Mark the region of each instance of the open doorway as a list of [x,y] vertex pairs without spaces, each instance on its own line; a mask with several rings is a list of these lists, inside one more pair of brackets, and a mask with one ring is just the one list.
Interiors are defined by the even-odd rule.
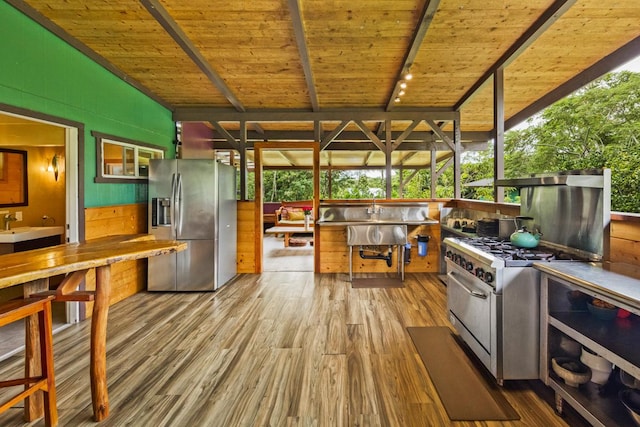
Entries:
[[[256,240],[256,257],[260,272],[279,271],[316,271],[318,247],[316,238],[317,232],[313,218],[317,217],[319,186],[319,143],[269,142],[255,144],[254,148],[256,213],[257,213],[256,231],[261,233],[261,238]],[[309,188],[301,191],[303,181],[309,184]],[[271,206],[277,208],[266,211],[264,206]],[[269,217],[269,224],[264,220]]]
[[[45,227],[60,228],[61,242],[77,242],[79,238],[79,198],[73,196],[78,195],[78,168],[67,168],[66,165],[78,165],[79,137],[79,129],[67,123],[59,122],[54,118],[23,110],[3,105],[0,109],[0,147],[19,150],[27,153],[27,196],[26,205],[2,207],[0,211],[7,211],[23,220],[11,223],[12,227]],[[20,350],[24,343],[24,329],[19,322],[2,328],[1,334],[3,338],[0,348],[0,358],[4,358]],[[80,320],[78,303],[59,303],[53,303],[53,320],[54,332]],[[5,300],[21,296],[23,291],[20,285],[1,290],[0,299]],[[17,250],[4,247],[5,253]],[[9,329],[18,326],[16,330]],[[52,285],[56,284],[53,278]]]

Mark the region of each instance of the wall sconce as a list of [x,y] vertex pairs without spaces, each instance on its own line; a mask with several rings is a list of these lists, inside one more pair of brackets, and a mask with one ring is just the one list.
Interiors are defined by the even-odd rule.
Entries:
[[53,172],[55,180],[56,182],[58,179],[59,174],[63,167],[63,161],[62,157],[57,154],[55,154],[52,158],[47,168],[48,173],[49,172]]

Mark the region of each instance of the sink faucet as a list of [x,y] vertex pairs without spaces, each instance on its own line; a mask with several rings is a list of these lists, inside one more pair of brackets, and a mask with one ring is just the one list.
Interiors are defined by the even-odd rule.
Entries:
[[15,216],[11,216],[13,215],[9,213],[4,215],[4,230],[10,230],[11,226],[11,222],[12,222],[17,220]]
[[382,207],[376,205],[376,202],[375,195],[372,200],[372,203],[367,210],[367,213],[373,215],[378,214],[382,212]]

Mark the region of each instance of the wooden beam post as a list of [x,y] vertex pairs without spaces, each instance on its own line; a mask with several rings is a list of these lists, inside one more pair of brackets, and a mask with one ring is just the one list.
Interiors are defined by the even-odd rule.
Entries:
[[494,201],[500,203],[504,203],[504,188],[495,185],[495,180],[504,178],[504,133],[505,119],[504,96],[504,69],[500,67],[495,71],[493,80],[494,84],[493,111],[494,127],[493,125],[494,153]]

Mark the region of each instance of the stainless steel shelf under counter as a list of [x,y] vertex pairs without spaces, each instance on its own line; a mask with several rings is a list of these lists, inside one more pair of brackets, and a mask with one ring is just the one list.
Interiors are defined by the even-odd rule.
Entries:
[[[536,262],[533,266],[541,272],[540,287],[540,379],[555,392],[556,412],[562,413],[564,403],[569,404],[593,426],[632,426],[636,425],[618,397],[618,392],[626,389],[610,375],[606,385],[607,393],[600,393],[603,386],[602,379],[590,381],[579,386],[569,386],[553,371],[550,361],[556,357],[567,357],[571,360],[578,360],[586,353],[596,355],[602,360],[636,378],[640,378],[640,350],[636,344],[640,339],[640,280],[606,269],[599,263],[563,261]],[[612,304],[616,310],[613,317],[605,316],[591,308],[596,299]]]
[[631,305],[640,310],[640,280],[605,269],[602,263],[587,262],[550,261],[552,262],[538,262],[533,264],[534,268],[574,283],[598,293],[603,294],[622,303]]

